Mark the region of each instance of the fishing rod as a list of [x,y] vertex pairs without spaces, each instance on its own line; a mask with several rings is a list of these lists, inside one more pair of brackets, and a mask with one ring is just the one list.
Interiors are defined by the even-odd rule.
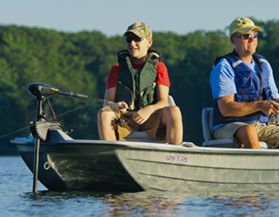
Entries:
[[105,99],[98,99],[98,102],[103,104],[103,106],[107,106],[111,108],[112,110],[117,111],[121,110],[122,109],[127,109],[128,111],[128,105],[124,102],[116,102]]

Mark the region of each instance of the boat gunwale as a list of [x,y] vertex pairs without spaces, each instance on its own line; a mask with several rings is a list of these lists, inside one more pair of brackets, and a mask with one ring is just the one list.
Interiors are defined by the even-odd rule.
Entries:
[[[218,154],[223,155],[221,154],[236,155],[274,155],[279,156],[279,149],[242,149],[238,148],[208,147],[197,146],[192,143],[190,142],[184,142],[187,144],[193,144],[192,146],[186,146],[182,144],[180,145],[173,145],[165,143],[137,141],[114,141],[96,140],[92,140],[74,139],[72,140],[56,141],[52,141],[45,143],[41,143],[41,148],[53,149],[55,145],[55,147],[60,148],[71,147],[78,148],[75,146],[81,147],[81,145],[89,147],[98,146],[102,145],[104,147],[110,147],[114,149],[118,149],[119,148],[124,149],[145,150],[158,151],[169,152],[167,151],[182,153],[205,154]],[[17,143],[16,146],[27,146],[29,147],[34,145],[29,143]]]

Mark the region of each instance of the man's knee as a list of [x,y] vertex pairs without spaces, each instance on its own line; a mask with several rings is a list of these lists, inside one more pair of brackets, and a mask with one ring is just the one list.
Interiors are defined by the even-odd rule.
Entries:
[[168,118],[170,114],[171,117],[180,118],[182,117],[180,109],[178,106],[169,106],[167,107],[166,108]]
[[239,128],[235,134],[235,138],[236,138],[238,142],[244,145],[244,147],[249,148],[260,148],[259,143],[257,130],[255,126],[251,124],[247,124]]
[[163,117],[163,123],[164,121],[167,125],[170,121],[171,122],[181,121],[182,119],[182,115],[179,107],[177,106],[169,106],[164,108]]
[[100,109],[98,113],[98,117],[99,121],[111,120],[115,118],[115,113],[109,108],[103,107],[105,108]]
[[248,124],[246,125],[245,125],[239,128],[237,132],[240,132],[246,134],[252,131],[256,131],[256,129],[254,125]]
[[247,125],[242,126],[236,131],[235,136],[238,137],[249,137],[253,135],[257,135],[257,132],[255,126],[251,124],[247,124]]

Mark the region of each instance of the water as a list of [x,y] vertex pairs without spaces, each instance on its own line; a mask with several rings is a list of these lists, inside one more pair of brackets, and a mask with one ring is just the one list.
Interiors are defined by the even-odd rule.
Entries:
[[0,157],[0,216],[11,217],[53,216],[65,217],[90,216],[103,216],[107,217],[112,216],[131,216],[135,217],[144,216],[224,216],[279,216],[279,193],[257,193],[241,194],[237,193],[207,194],[188,194],[180,193],[152,192],[148,191],[144,192],[115,194],[84,192],[50,192],[41,185],[38,186],[39,190],[39,195],[32,195],[32,173],[29,171],[20,157]]

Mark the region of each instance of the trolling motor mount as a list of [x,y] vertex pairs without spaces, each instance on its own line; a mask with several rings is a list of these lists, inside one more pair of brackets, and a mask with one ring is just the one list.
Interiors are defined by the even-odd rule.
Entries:
[[47,141],[48,135],[49,130],[52,129],[59,129],[63,131],[64,131],[64,127],[62,123],[61,122],[51,121],[53,122],[45,121],[37,121],[33,122],[30,122],[30,130],[33,136],[36,138],[36,137],[43,141]]

